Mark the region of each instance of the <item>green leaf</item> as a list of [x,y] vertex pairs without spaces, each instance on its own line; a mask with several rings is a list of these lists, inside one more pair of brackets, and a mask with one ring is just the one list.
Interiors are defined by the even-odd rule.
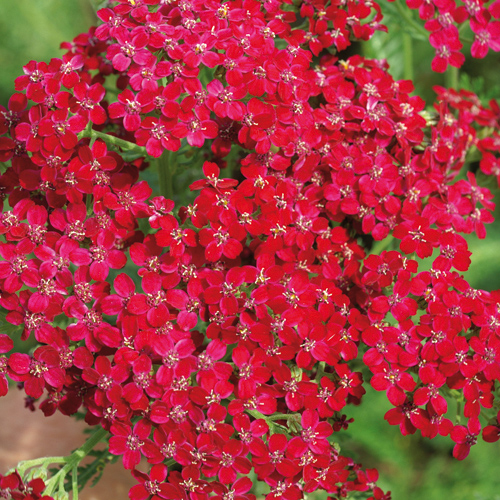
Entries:
[[[95,486],[101,478],[107,464],[114,463],[119,457],[110,454],[107,447],[102,450],[92,450],[88,455],[96,458],[94,460],[82,467],[83,466],[78,467],[78,473],[77,478],[79,491],[82,491],[86,484],[90,482],[91,487]],[[70,480],[67,481],[67,486],[70,486]]]
[[90,3],[95,12],[96,12],[99,10],[108,6],[109,2],[108,0],[90,0]]
[[144,155],[138,153],[132,152],[119,152],[125,162],[132,162],[142,157],[144,157]]
[[12,335],[19,334],[23,331],[23,325],[16,325],[12,324],[6,320],[7,313],[9,312],[2,308],[0,311],[0,333],[6,334],[10,336]]

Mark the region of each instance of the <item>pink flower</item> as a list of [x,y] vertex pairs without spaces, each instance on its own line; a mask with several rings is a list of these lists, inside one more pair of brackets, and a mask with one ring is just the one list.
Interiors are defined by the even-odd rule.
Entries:
[[442,73],[447,69],[448,63],[455,67],[461,67],[465,60],[465,56],[460,51],[462,44],[459,40],[456,31],[450,28],[448,28],[433,32],[430,36],[430,43],[436,50],[436,54],[431,64],[432,70],[437,72]]
[[451,432],[451,438],[456,443],[453,449],[453,456],[459,460],[465,459],[468,455],[471,447],[477,443],[477,437],[481,430],[481,424],[477,418],[472,418],[467,422],[467,427],[459,425],[456,425]]
[[59,355],[53,347],[49,346],[43,346],[37,348],[32,357],[21,353],[11,353],[8,364],[9,368],[9,374],[12,379],[19,382],[24,382],[26,394],[34,398],[39,398],[43,394],[46,384],[58,390],[62,390],[65,379],[65,372],[60,366],[60,360]]
[[148,500],[146,499],[157,500],[160,498],[167,499],[168,489],[165,482],[168,472],[168,470],[166,466],[162,464],[152,465],[152,467],[148,475],[135,469],[132,471],[132,475],[141,483],[132,487],[129,492],[129,498],[132,500]]
[[117,29],[114,35],[118,43],[111,45],[107,51],[107,56],[112,62],[114,68],[121,72],[127,70],[132,61],[140,65],[146,65],[153,57],[151,53],[145,49],[149,39],[143,28],[138,27],[129,32],[125,28]]
[[114,234],[110,231],[105,230],[99,233],[94,244],[89,249],[92,261],[90,265],[90,274],[93,279],[99,281],[105,280],[109,272],[109,268],[116,269],[120,269],[124,267],[127,261],[125,254],[121,251],[115,248],[115,243],[116,239]]
[[72,113],[77,113],[86,119],[86,121],[90,121],[98,125],[102,124],[106,121],[107,117],[105,110],[99,103],[105,97],[105,90],[103,86],[97,83],[91,86],[90,86],[83,82],[76,84],[73,89],[74,97],[71,102],[70,107]]
[[118,422],[113,424],[110,429],[112,436],[109,440],[109,452],[114,455],[122,455],[124,469],[133,469],[139,464],[142,454],[149,458],[155,456],[158,452],[156,447],[149,437],[151,430],[151,425],[143,420],[141,420],[132,427]]

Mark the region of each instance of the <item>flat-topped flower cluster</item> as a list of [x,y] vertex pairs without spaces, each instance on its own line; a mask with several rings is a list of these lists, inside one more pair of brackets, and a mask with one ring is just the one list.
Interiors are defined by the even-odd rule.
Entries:
[[[376,486],[377,471],[365,470],[337,450],[335,434],[349,427],[348,404],[360,405],[367,384],[386,394],[393,407],[385,417],[404,434],[421,432],[424,437],[451,436],[455,458],[464,459],[482,431],[487,442],[499,439],[500,423],[484,415],[499,408],[494,396],[500,379],[500,294],[473,289],[462,276],[471,263],[465,233],[486,237],[484,224],[492,222],[492,195],[466,167],[471,153],[477,156],[482,172],[500,178],[499,107],[495,100],[484,106],[473,93],[439,88],[435,109],[430,114],[408,80],[394,81],[385,62],[355,56],[340,61],[331,49],[344,50],[352,39],[366,40],[383,25],[380,7],[370,0],[345,3],[258,1],[121,0],[97,12],[103,24],[63,45],[65,55],[48,63],[30,62],[15,83],[17,92],[0,112],[0,157],[4,164],[0,180],[3,208],[0,220],[0,304],[7,322],[20,327],[20,339],[37,344],[29,354],[13,351],[13,337],[0,333],[0,396],[8,392],[7,376],[18,383],[46,415],[84,413],[87,424],[109,431],[109,453],[123,456],[123,464],[139,481],[130,491],[131,499],[254,499],[251,476],[270,485],[266,499],[300,499],[305,493],[323,489],[338,499],[355,490],[377,500],[391,498]],[[484,57],[488,47],[498,51],[498,5],[469,1],[461,8],[450,2],[408,2],[427,22],[438,55],[433,65],[437,71],[459,63],[452,31],[468,18],[476,37],[472,55]],[[16,499],[52,498],[53,490],[16,472],[0,477],[0,492]],[[186,199],[172,174],[177,154],[189,154],[190,148],[202,148],[189,168],[197,179],[189,187],[198,194],[191,204],[176,207],[172,198]],[[463,401],[462,426],[447,411],[450,397]],[[158,163],[160,190],[149,185],[142,175]],[[143,457],[151,466],[149,473],[139,470]]]

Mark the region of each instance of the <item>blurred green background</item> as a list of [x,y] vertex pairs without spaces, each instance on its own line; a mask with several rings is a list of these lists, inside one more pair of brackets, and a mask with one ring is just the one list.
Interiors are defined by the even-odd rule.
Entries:
[[[394,500],[441,500],[445,498],[456,500],[500,500],[500,444],[487,445],[480,440],[472,449],[469,458],[461,463],[451,457],[452,445],[449,439],[424,440],[417,436],[402,437],[398,428],[390,427],[384,420],[384,414],[390,407],[385,395],[369,390],[361,406],[348,409],[348,416],[354,416],[355,422],[340,437],[342,451],[367,467],[377,467],[380,473],[380,486],[385,490],[392,490]],[[22,66],[32,59],[47,61],[62,54],[58,46],[63,41],[68,41],[81,32],[85,32],[97,20],[90,0],[0,0],[0,103],[5,105],[13,90],[15,77],[22,74]],[[469,237],[470,248],[473,253],[471,268],[466,277],[474,287],[492,290],[500,288],[500,224],[496,223],[488,228],[488,238],[485,242]],[[490,54],[486,60],[478,61],[468,58],[458,77],[461,85],[474,90],[485,98],[500,97],[499,54]],[[402,79],[409,65],[402,49],[403,28],[395,27],[389,35],[380,32],[362,51],[368,56],[388,59],[395,77]],[[411,65],[418,92],[430,102],[433,98],[432,85],[444,85],[450,77],[433,74],[430,69],[432,50],[425,40],[414,40]],[[494,180],[482,179],[498,194]],[[327,497],[310,495],[310,499]]]
[[0,103],[4,106],[13,90],[13,83],[16,76],[23,74],[22,67],[31,60],[48,61],[54,57],[60,57],[62,52],[59,48],[61,42],[72,40],[77,34],[87,31],[97,20],[95,13],[89,0],[0,0],[0,61],[1,65],[0,76]]

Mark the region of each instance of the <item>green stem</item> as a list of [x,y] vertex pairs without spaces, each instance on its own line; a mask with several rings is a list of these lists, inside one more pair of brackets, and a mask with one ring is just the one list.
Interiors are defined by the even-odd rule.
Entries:
[[122,139],[107,134],[92,130],[91,137],[94,137],[102,139],[105,142],[110,145],[117,146],[127,151],[133,152],[139,154],[143,156],[147,156],[147,152],[145,147],[138,146],[138,145]]
[[87,216],[89,217],[94,214],[93,209],[93,195],[91,194],[87,194],[86,197],[86,202]]
[[63,456],[56,456],[52,457],[44,457],[36,459],[28,460],[20,462],[17,466],[16,469],[22,477],[28,469],[36,467],[47,468],[53,464],[61,464],[66,463],[67,457]]
[[86,137],[90,137],[93,142],[98,138],[104,141],[108,145],[118,147],[128,152],[132,152],[138,154],[142,156],[148,156],[146,148],[125,140],[117,138],[117,137],[90,129],[87,127],[83,132],[78,135],[78,139]]
[[399,13],[403,19],[403,21],[413,28],[416,32],[422,35],[428,40],[429,33],[421,24],[417,22],[412,18],[409,10],[406,5],[403,5],[404,0],[400,1],[401,0],[396,0],[394,3]]
[[391,246],[394,241],[394,237],[389,235],[387,237],[382,240],[378,241],[375,241],[369,253],[375,255],[379,255],[383,252],[382,251],[386,250]]
[[461,424],[461,401],[459,400],[457,400],[456,409],[456,424]]
[[276,433],[278,429],[280,429],[288,433],[290,431],[284,426],[273,422],[271,418],[263,414],[256,410],[247,409],[246,412],[252,416],[257,419],[264,419],[269,426],[271,434]]
[[[46,483],[45,495],[51,495],[58,488],[63,490],[64,484],[64,478],[68,473],[77,469],[79,464],[108,433],[109,432],[102,428],[97,431],[79,448],[70,455],[64,458],[63,456],[65,465],[52,477]],[[75,479],[73,478],[72,483],[74,484]],[[77,473],[73,475],[77,477]],[[54,463],[51,458],[51,463]]]
[[173,173],[175,166],[173,163],[173,156],[169,150],[165,150],[163,154],[157,160],[157,166],[159,183],[160,193],[163,196],[168,199],[173,199]]
[[322,361],[323,362],[320,362],[318,366],[318,370],[315,377],[315,382],[319,384],[321,380],[321,379],[325,374],[325,372],[326,362]]
[[403,54],[404,62],[403,75],[405,79],[413,81],[414,77],[413,70],[413,47],[412,40],[411,36],[407,33],[403,33]]
[[77,136],[79,140],[84,137],[89,137],[91,136],[92,128],[92,123],[93,122],[89,121],[86,126],[84,130],[80,133]]
[[446,85],[448,89],[452,88],[458,90],[459,84],[459,72],[458,68],[451,66],[450,65],[445,74]]
[[246,412],[252,416],[257,419],[263,419],[267,421],[267,417],[263,414],[259,412],[256,410],[247,409]]
[[94,447],[108,435],[108,431],[102,427],[94,433],[83,445],[72,453],[68,458],[68,464],[70,460],[74,463],[79,463],[86,456],[90,453]]
[[265,417],[267,421],[268,420],[272,421],[279,420],[287,420],[290,418],[295,418],[301,414],[297,413],[292,413],[286,414],[282,413],[278,413],[270,416]]
[[79,494],[78,485],[78,466],[74,465],[72,472],[72,491],[73,495],[72,500],[78,500],[78,492]]

